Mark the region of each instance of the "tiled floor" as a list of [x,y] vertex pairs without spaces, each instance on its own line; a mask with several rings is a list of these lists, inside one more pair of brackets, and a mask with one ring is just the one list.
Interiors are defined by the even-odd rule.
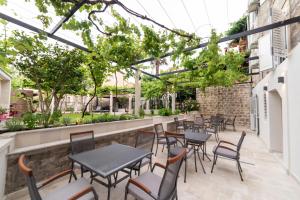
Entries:
[[[186,200],[262,200],[300,200],[300,186],[292,177],[288,176],[276,158],[268,152],[263,142],[255,135],[251,131],[247,131],[247,135],[241,150],[241,160],[245,163],[242,163],[244,182],[241,182],[238,173],[237,168],[235,163],[231,161],[223,159],[219,159],[212,175],[210,171],[212,163],[205,159],[204,164],[207,174],[203,173],[198,162],[198,173],[195,172],[193,160],[190,160],[188,167],[187,183],[183,183],[183,178],[184,168],[182,168],[178,182],[178,193],[179,199]],[[122,181],[116,188],[112,189],[112,194],[111,199],[114,200],[124,199],[124,189],[127,181]],[[241,131],[236,132],[228,131],[220,133],[220,138],[236,143],[240,136]],[[100,199],[106,199],[106,194],[107,190],[101,185],[93,183],[99,195]],[[26,192],[19,192],[11,196],[7,199],[20,200],[29,199]],[[57,186],[67,183],[67,178],[43,190],[42,193],[47,193]],[[159,155],[154,159],[164,163],[166,162],[166,152],[159,151]],[[212,136],[207,145],[208,153],[211,154],[211,151],[216,142]],[[158,175],[162,173],[162,171],[157,170]]]

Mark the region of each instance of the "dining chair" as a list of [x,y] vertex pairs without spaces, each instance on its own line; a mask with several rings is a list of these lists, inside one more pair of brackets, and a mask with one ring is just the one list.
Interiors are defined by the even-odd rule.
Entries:
[[[67,200],[78,200],[76,199],[85,200],[98,200],[98,196],[93,186],[89,184],[89,181],[84,178],[77,179],[72,169],[67,170],[57,174],[49,178],[40,184],[37,184],[33,173],[32,169],[27,166],[28,161],[23,153],[18,160],[18,166],[20,170],[25,177],[30,197],[33,200],[57,200],[62,199]],[[44,197],[40,194],[39,190],[43,188],[49,184],[69,174],[78,180],[73,182],[69,183],[50,192]]]
[[[138,131],[136,135],[135,149],[136,148],[142,149],[144,150],[152,153],[153,149],[154,142],[155,138],[155,134],[154,132],[146,131]],[[147,157],[145,157],[142,161],[135,163],[130,166],[129,165],[130,173],[130,177],[132,171],[138,172],[138,175],[140,175],[140,171],[141,167],[148,165],[151,170],[152,166],[152,154]]]
[[235,115],[233,119],[227,119],[225,123],[225,130],[228,125],[233,127],[233,131],[235,131],[236,130],[235,125],[236,118],[237,116],[236,117]]
[[174,120],[176,128],[176,132],[184,130],[184,128],[183,123],[182,125],[178,119],[178,117],[174,117]]
[[213,152],[214,156],[213,163],[211,171],[211,173],[213,173],[214,165],[215,167],[218,157],[219,156],[224,157],[229,159],[234,160],[237,162],[237,165],[241,181],[243,181],[241,164],[240,163],[240,150],[243,142],[246,135],[246,132],[243,131],[239,140],[237,144],[233,144],[233,143],[227,141],[223,141],[223,140],[218,143],[218,145],[213,148]]
[[[182,150],[186,150],[186,154],[184,158],[185,167],[184,172],[184,182],[186,182],[187,172],[188,159],[190,159],[194,154],[195,171],[197,172],[196,156],[196,152],[193,145],[190,147],[186,147],[186,144],[182,143],[183,142],[178,139],[178,134],[170,133],[167,132],[165,135],[166,135],[167,143],[168,154],[168,158],[176,157]],[[177,144],[175,145],[171,145],[173,144],[169,142],[171,138],[175,138],[177,142]]]
[[[160,200],[178,199],[177,190],[177,184],[178,174],[180,170],[184,157],[185,159],[186,151],[182,150],[176,157],[168,158],[166,166],[159,163],[155,163],[153,167],[151,172],[147,172],[133,179],[129,179],[128,183],[127,183],[125,191],[125,200],[127,200],[128,194],[132,195],[135,199],[142,200],[147,200],[151,199]],[[164,173],[162,177],[153,173],[155,167],[159,167],[164,169]]]
[[[95,145],[94,132],[92,131],[84,131],[86,132],[81,132],[71,133],[70,136],[70,143],[71,153],[72,155],[95,149]],[[77,163],[75,163],[72,161],[71,165],[71,169],[73,170],[76,168],[80,168],[81,172],[81,177],[83,177],[83,174],[87,172],[89,172],[89,170],[82,166]],[[71,180],[72,176],[70,176],[69,183]],[[94,179],[91,179],[91,183],[93,180]],[[92,177],[92,173],[90,172],[91,173],[91,177]]]
[[[162,123],[158,123],[160,124],[155,124],[154,127],[155,132],[156,136],[156,149],[155,156],[157,155],[158,145],[161,144],[163,145],[162,151],[163,153],[164,147],[167,143],[165,135],[165,131],[166,132],[163,127]],[[174,144],[172,145],[176,144],[176,139],[174,138],[172,139],[170,139],[170,143]]]

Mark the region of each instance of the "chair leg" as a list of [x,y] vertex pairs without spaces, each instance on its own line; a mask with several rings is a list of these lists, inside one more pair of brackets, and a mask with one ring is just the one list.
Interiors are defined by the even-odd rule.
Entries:
[[155,157],[157,155],[158,147],[158,141],[157,143],[156,148]]
[[199,151],[197,151],[198,157],[203,170],[204,174],[206,174],[206,172],[200,157]]
[[128,192],[128,186],[127,184],[125,191],[125,196],[124,200],[127,200]]
[[243,181],[242,172],[239,160],[237,160],[238,168],[239,173],[241,180],[242,181]]
[[163,144],[162,153],[164,150],[165,144]]
[[93,174],[90,170],[90,179],[91,177],[90,184],[94,183],[93,182]]
[[213,165],[212,166],[211,173],[213,173],[213,170],[217,160],[217,156],[218,155],[214,154]]
[[187,169],[187,159],[186,156],[184,162],[185,160],[185,169],[184,174],[185,172],[184,177],[184,183],[186,183]]
[[72,173],[70,173],[69,182],[70,184],[74,171],[74,163],[72,161],[71,165]]
[[196,155],[196,150],[194,145],[193,149],[194,147],[194,155],[195,169],[196,173],[197,171],[197,165],[196,158],[197,160]]
[[83,167],[81,167],[81,177],[83,177]]

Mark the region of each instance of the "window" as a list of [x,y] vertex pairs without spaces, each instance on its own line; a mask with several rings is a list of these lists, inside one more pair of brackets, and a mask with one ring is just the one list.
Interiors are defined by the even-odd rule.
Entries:
[[267,118],[267,100],[266,91],[264,94],[264,117]]

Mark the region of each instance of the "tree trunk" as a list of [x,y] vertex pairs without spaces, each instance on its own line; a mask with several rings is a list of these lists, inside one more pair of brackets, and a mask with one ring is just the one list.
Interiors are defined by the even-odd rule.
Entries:
[[84,109],[83,109],[81,118],[83,119],[85,115],[85,113],[87,109],[88,106],[92,100],[96,97],[97,89],[97,81],[93,70],[91,66],[89,64],[89,67],[93,81],[94,85],[94,90],[93,94],[91,98],[84,107]]

